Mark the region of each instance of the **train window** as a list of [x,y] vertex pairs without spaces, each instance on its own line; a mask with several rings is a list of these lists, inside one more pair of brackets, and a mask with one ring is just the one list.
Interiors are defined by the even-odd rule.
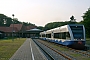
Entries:
[[59,33],[54,33],[54,38],[65,39],[66,39],[66,32],[63,32]]
[[72,32],[76,32],[81,33],[84,31],[82,30],[72,30]]
[[54,38],[59,38],[59,33],[54,33]]
[[73,35],[75,39],[83,39],[84,37],[83,30],[83,26],[71,26],[71,28]]
[[66,32],[66,39],[70,40],[70,36],[69,32]]
[[63,32],[62,35],[62,39],[66,39],[66,32]]
[[74,38],[77,39],[83,39],[84,37],[83,38],[83,33],[73,33]]
[[47,39],[48,38],[51,38],[51,34],[46,34]]
[[82,30],[83,28],[83,26],[70,26],[72,30]]
[[43,34],[42,37],[45,37],[45,34]]

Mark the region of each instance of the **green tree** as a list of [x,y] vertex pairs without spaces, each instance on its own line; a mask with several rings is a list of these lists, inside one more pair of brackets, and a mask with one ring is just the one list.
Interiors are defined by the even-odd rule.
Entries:
[[38,26],[37,29],[43,30],[43,27],[42,26]]
[[4,21],[6,17],[4,14],[0,14],[0,26],[4,26]]
[[9,27],[12,22],[12,18],[9,17],[3,14],[0,14],[0,26],[5,26]]
[[9,27],[10,25],[11,23],[12,25],[12,18],[8,17],[5,18],[6,23],[5,26]]
[[16,24],[22,23],[20,21],[19,22],[17,18],[14,18],[13,23]]
[[[55,22],[47,23],[43,29],[46,30],[52,29],[58,27],[69,24],[73,24],[72,23],[71,21],[67,21],[65,22]],[[76,23],[76,22],[75,21],[75,23]]]
[[83,22],[82,22],[84,25],[86,29],[86,36],[89,37],[90,37],[90,7],[84,14],[82,17],[83,17]]
[[71,24],[75,24],[76,22],[76,20],[73,15],[70,17],[70,22]]
[[31,25],[32,26],[36,26],[36,25],[29,22],[22,22],[23,25],[27,26]]

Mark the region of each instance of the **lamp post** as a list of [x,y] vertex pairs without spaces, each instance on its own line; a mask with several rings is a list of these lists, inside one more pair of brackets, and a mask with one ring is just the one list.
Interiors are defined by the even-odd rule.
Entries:
[[16,15],[12,14],[13,17],[12,22],[13,26],[12,29],[13,27],[12,32],[12,41],[14,41],[13,37],[14,35],[14,16]]

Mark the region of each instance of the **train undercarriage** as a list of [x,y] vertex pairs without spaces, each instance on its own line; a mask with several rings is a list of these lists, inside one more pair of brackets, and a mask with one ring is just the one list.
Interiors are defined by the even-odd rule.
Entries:
[[87,49],[86,48],[85,44],[79,43],[75,43],[69,46],[70,47],[74,49],[83,50]]

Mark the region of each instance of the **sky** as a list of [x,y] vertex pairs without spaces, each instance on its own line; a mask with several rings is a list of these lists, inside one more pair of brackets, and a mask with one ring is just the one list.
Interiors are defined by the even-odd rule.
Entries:
[[71,16],[73,15],[78,23],[79,22],[84,19],[80,16],[83,16],[83,12],[84,14],[88,9],[90,6],[90,0],[0,0],[0,13],[4,14],[9,17],[13,18],[12,15],[13,14],[15,15],[14,18],[18,18],[19,21],[24,22],[29,22],[38,26],[44,26],[48,23],[53,22],[60,22],[69,21]]

